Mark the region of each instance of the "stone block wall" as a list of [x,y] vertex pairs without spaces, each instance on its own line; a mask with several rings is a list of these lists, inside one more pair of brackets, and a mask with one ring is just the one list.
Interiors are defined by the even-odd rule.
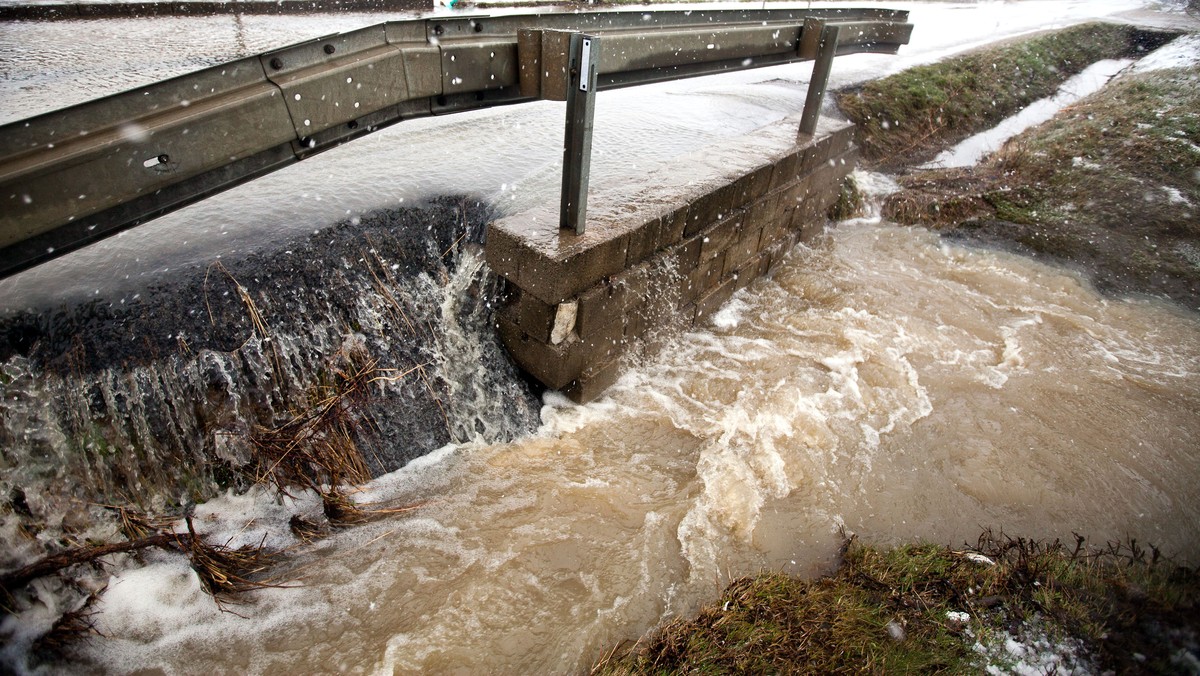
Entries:
[[674,160],[672,165],[650,173],[638,187],[592,190],[585,235],[558,230],[558,211],[547,208],[500,219],[489,226],[485,254],[492,271],[507,278],[514,293],[498,315],[498,331],[516,362],[536,379],[580,402],[593,400],[618,378],[623,358],[637,351],[657,348],[664,335],[702,323],[737,291],[764,274],[798,242],[819,232],[847,174],[853,169],[857,155],[853,125],[824,120],[813,137],[796,137],[797,120],[790,118],[700,154]]

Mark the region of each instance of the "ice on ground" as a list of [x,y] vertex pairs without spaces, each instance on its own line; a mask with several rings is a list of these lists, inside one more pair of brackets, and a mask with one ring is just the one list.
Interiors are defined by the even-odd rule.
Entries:
[[1170,204],[1180,204],[1188,206],[1192,206],[1192,203],[1176,188],[1167,186],[1163,186],[1162,189]]
[[1029,676],[1040,676],[1045,674],[1082,675],[1095,673],[1095,666],[1087,654],[1083,642],[1074,638],[1051,638],[1038,619],[1033,620],[1022,624],[1015,635],[1004,630],[990,632],[980,637],[973,646],[974,650],[984,658],[986,673],[996,676],[1008,675]]

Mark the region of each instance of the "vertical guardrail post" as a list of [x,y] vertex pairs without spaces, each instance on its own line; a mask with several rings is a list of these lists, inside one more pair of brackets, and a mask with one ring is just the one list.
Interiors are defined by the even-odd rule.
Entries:
[[573,230],[577,234],[584,234],[586,224],[587,192],[589,182],[591,146],[597,79],[597,66],[600,56],[599,39],[594,36],[576,33],[571,36],[566,101],[567,106],[563,161],[563,176],[560,215],[560,228]]
[[[840,28],[836,25],[818,23],[821,27],[818,51],[814,64],[800,125],[800,133],[811,136],[815,133],[834,57],[836,53]],[[805,30],[809,30],[810,24],[805,26]]]

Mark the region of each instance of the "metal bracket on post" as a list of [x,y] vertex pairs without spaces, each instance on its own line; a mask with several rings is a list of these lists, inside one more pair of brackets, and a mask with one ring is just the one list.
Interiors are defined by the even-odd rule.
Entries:
[[594,36],[577,33],[571,35],[569,53],[566,120],[563,161],[563,176],[560,213],[560,228],[573,230],[578,236],[585,232],[588,185],[589,181],[591,146],[599,57],[599,39]]
[[800,133],[811,136],[815,133],[827,86],[833,60],[837,50],[840,28],[837,24],[806,24],[805,31],[820,25],[820,40],[800,124]]

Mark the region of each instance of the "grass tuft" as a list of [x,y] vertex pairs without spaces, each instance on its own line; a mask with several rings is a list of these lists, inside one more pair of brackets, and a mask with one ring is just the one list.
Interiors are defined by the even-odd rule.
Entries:
[[1014,243],[1027,252],[1072,263],[1089,271],[1101,292],[1161,294],[1194,309],[1200,309],[1200,177],[1200,67],[1121,76],[1098,92],[1063,111],[1051,121],[1020,134],[975,168],[921,171],[899,179],[903,190],[888,197],[883,206],[884,216],[901,223],[958,231],[978,238]]
[[[839,570],[819,580],[800,580],[776,572],[734,581],[717,602],[690,619],[677,619],[638,643],[616,646],[591,670],[595,674],[694,673],[962,673],[983,670],[987,658],[974,647],[977,641],[987,642],[1000,632],[1037,622],[1051,639],[1078,638],[1099,667],[1172,674],[1170,656],[1195,645],[1200,581],[1196,570],[1175,566],[1154,549],[1130,541],[1089,548],[1081,537],[1071,544],[998,536],[986,531],[975,547],[959,550],[932,544],[909,545],[886,550],[850,542]],[[1177,628],[1174,633],[1161,631],[1164,625]]]
[[892,169],[931,160],[939,150],[998,123],[1034,101],[1052,95],[1063,82],[1098,60],[1132,56],[1161,45],[1175,35],[1148,31],[1124,25],[1093,23],[1070,28],[1012,44],[976,51],[939,63],[919,67],[837,94],[838,106],[858,128],[864,161],[880,169]]
[[865,207],[864,196],[853,175],[849,175],[843,182],[837,200],[829,209],[828,217],[836,222],[862,215]]

